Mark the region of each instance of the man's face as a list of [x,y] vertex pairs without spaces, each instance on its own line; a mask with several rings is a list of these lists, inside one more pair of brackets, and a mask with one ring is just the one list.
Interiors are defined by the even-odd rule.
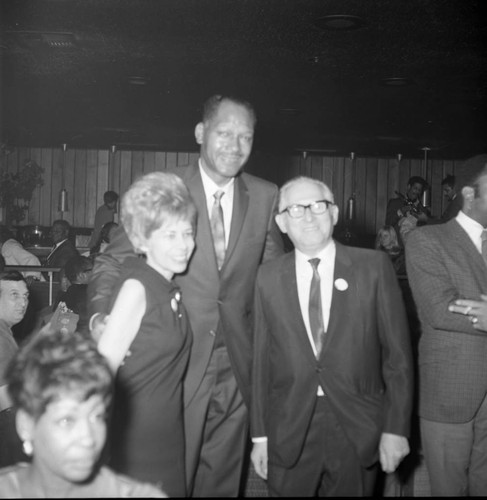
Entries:
[[443,191],[444,195],[448,200],[452,200],[455,193],[455,190],[450,186],[446,184],[443,187]]
[[28,298],[29,294],[27,286],[24,281],[0,281],[0,318],[6,321],[9,326],[12,326],[20,322],[24,317],[28,304]]
[[24,413],[24,419],[23,430],[27,432],[34,448],[34,461],[42,466],[52,477],[53,484],[80,483],[86,481],[92,474],[105,443],[107,410],[104,402],[100,395],[94,395],[85,401],[80,401],[74,396],[63,395],[48,404],[45,411],[37,421]]
[[177,218],[169,215],[161,227],[153,231],[140,248],[146,253],[147,259],[147,263],[156,270],[170,282],[174,275],[185,271],[195,246],[194,235],[194,229],[190,221],[183,218]]
[[407,194],[408,198],[412,201],[415,201],[420,198],[423,192],[423,187],[421,183],[415,183],[411,185],[409,183],[408,185]]
[[247,161],[251,152],[253,140],[254,126],[252,117],[246,108],[230,101],[223,101],[220,105],[216,114],[212,119],[205,123],[200,123],[196,126],[195,133],[197,143],[201,145],[200,154],[203,167],[212,180],[219,185],[224,185],[232,178],[236,176]]
[[[276,216],[276,221],[282,232],[287,234],[297,249],[306,255],[312,257],[328,245],[332,240],[333,229],[337,222],[338,218],[338,207],[335,205],[330,205],[324,213],[318,215],[312,214],[309,208],[305,210],[304,215],[300,218],[292,218],[287,211],[281,213]],[[325,200],[334,201],[331,192],[308,180],[302,180],[288,189],[282,202],[280,207],[280,211],[295,204],[308,205],[321,200]]]
[[54,224],[52,227],[51,232],[51,237],[54,243],[55,244],[56,244],[64,240],[67,236],[64,227],[58,224]]
[[478,195],[473,199],[472,206],[472,218],[478,222],[485,227],[487,226],[487,175],[483,175],[478,182]]

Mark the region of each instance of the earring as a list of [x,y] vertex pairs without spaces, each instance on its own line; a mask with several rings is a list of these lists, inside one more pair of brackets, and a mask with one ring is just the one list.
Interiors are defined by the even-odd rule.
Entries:
[[25,455],[30,456],[33,454],[33,446],[31,441],[27,439],[22,442],[22,448]]

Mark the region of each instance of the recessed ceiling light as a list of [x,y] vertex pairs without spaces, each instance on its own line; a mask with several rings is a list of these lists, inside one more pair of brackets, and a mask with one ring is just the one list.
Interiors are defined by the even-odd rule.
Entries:
[[411,79],[403,77],[389,77],[387,78],[383,78],[380,82],[381,84],[385,86],[396,87],[401,87],[410,85],[413,83]]
[[280,114],[285,115],[296,115],[301,111],[297,108],[293,108],[289,107],[290,108],[279,108],[278,111]]
[[314,21],[315,26],[321,29],[332,30],[351,30],[358,29],[366,25],[362,18],[354,15],[344,15],[329,15],[319,18]]
[[129,77],[128,78],[128,83],[131,85],[141,85],[139,86],[145,85],[148,83],[148,79],[144,77],[136,76],[131,76]]

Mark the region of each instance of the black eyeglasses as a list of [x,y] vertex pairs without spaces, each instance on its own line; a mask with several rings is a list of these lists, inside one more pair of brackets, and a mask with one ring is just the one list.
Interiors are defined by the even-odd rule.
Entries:
[[290,206],[281,211],[280,214],[287,212],[291,218],[300,218],[304,216],[307,208],[314,215],[320,215],[326,212],[330,208],[328,207],[335,204],[328,200],[319,200],[307,205],[295,204]]

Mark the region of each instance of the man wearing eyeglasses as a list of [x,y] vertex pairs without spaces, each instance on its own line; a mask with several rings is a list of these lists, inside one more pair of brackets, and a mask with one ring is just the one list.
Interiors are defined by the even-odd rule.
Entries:
[[254,357],[251,414],[251,429],[254,445],[251,458],[257,473],[268,481],[270,496],[368,496],[373,493],[378,461],[386,473],[392,473],[409,451],[408,440],[412,405],[413,377],[412,357],[406,315],[394,270],[386,254],[377,251],[346,247],[334,241],[332,235],[339,211],[330,188],[320,181],[300,176],[285,184],[280,191],[279,212],[275,220],[282,232],[288,234],[296,250],[263,264],[258,273],[255,290]]

